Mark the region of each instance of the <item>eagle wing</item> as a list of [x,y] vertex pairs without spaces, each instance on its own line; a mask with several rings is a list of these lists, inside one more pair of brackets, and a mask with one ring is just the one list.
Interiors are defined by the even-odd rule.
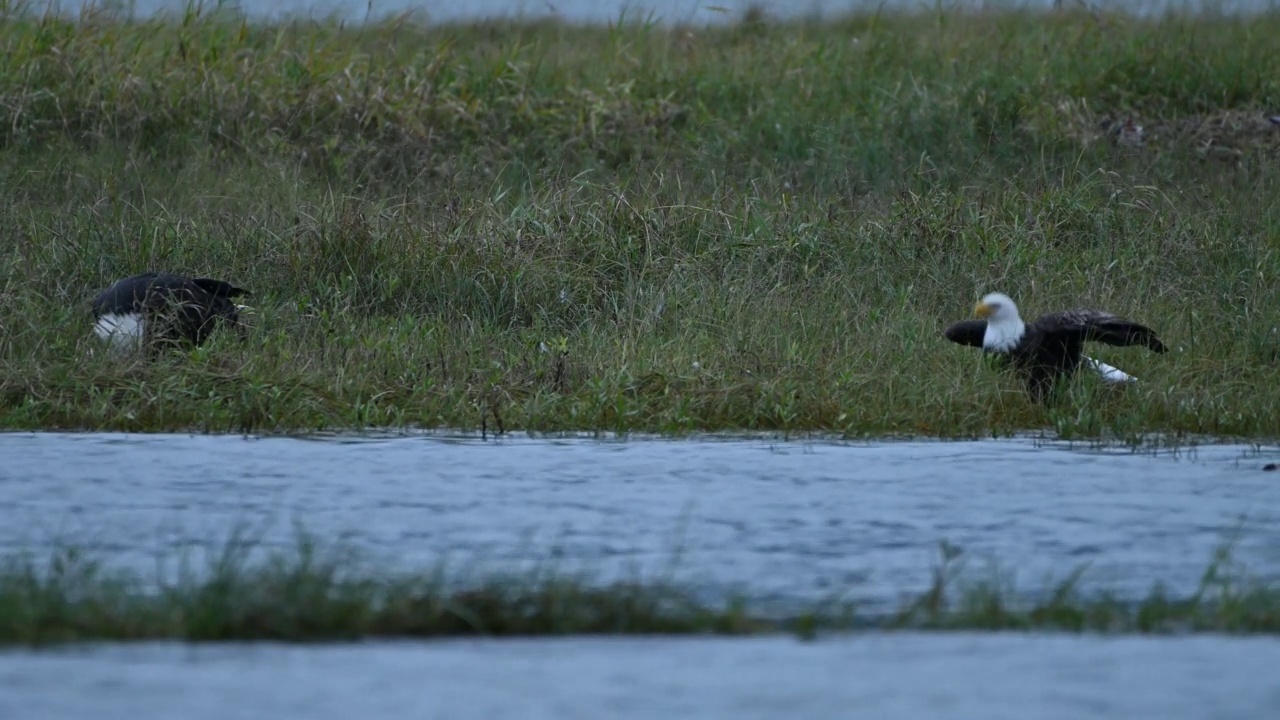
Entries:
[[95,317],[110,313],[120,313],[137,312],[141,310],[149,284],[157,278],[157,273],[148,272],[118,280],[98,295],[92,302],[92,310]]
[[977,347],[982,347],[987,324],[985,320],[964,320],[953,323],[945,329],[944,334],[950,341],[963,345]]
[[1070,334],[1082,341],[1092,341],[1117,346],[1142,345],[1157,353],[1166,352],[1166,348],[1151,328],[1104,311],[1089,309],[1073,309],[1043,315],[1035,321],[1036,328],[1047,334]]
[[204,290],[215,297],[234,298],[238,296],[252,296],[252,293],[247,290],[232,285],[224,281],[208,278],[195,278],[191,280],[194,285]]

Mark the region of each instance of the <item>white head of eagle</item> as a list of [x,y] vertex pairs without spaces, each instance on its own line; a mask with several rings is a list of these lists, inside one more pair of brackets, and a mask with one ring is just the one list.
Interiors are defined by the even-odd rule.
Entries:
[[994,292],[985,295],[975,307],[974,311],[977,317],[985,319],[987,323],[983,339],[983,348],[994,352],[1008,352],[1020,342],[1026,331],[1026,325],[1019,315],[1017,307],[1010,297],[1002,293]]

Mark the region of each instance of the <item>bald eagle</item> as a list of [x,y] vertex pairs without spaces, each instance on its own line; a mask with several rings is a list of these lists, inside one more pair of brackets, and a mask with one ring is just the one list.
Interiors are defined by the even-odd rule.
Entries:
[[1166,353],[1166,348],[1150,328],[1107,312],[1089,309],[1076,309],[1044,314],[1029,324],[1023,321],[1014,302],[1003,293],[989,293],[975,307],[975,314],[981,319],[955,322],[945,330],[945,336],[952,341],[964,345],[978,347],[1000,358],[1006,366],[1011,365],[1026,381],[1029,393],[1038,402],[1044,402],[1057,381],[1071,377],[1082,364],[1090,366],[1105,379],[1114,382],[1132,382],[1132,377],[1115,368],[1082,354],[1084,341],[1094,341],[1116,346],[1142,345],[1157,353]]
[[188,277],[166,273],[148,272],[118,280],[99,295],[92,303],[96,334],[115,351],[147,349],[149,355],[154,356],[162,344],[185,343],[192,346],[202,345],[208,338],[217,323],[222,322],[239,327],[241,313],[248,311],[248,307],[234,303],[232,298],[251,295],[248,291],[221,280]]

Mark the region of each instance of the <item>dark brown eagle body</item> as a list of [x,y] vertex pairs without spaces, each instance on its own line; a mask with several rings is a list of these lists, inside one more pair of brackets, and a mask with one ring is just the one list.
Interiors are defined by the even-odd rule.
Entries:
[[[988,328],[988,320],[967,320],[954,323],[944,331],[948,339],[959,344],[981,348],[1000,359],[1022,376],[1033,399],[1044,402],[1057,381],[1071,378],[1082,363],[1084,342],[1091,341],[1116,346],[1144,346],[1157,353],[1164,353],[1167,349],[1150,328],[1107,312],[1089,309],[1075,309],[1045,314],[1027,323],[1021,336],[1008,336],[1004,347],[998,348],[983,344]],[[989,301],[990,295],[978,306],[980,314],[997,312],[984,309],[989,304],[1000,308],[1002,296]],[[1012,321],[1002,318],[1006,323],[1018,321],[1015,308],[1009,300],[1006,305],[1013,312]]]
[[205,278],[194,278],[162,272],[147,272],[118,280],[96,297],[92,304],[96,332],[102,339],[119,348],[134,346],[145,348],[148,355],[154,357],[163,346],[182,344],[197,346],[203,345],[220,322],[240,328],[240,307],[232,299],[250,295],[249,291],[220,280]]

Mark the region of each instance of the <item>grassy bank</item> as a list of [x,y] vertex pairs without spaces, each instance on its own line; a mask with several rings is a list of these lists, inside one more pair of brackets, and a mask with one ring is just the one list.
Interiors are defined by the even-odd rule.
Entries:
[[235,542],[204,571],[169,573],[158,583],[107,570],[82,551],[63,550],[41,560],[14,554],[0,561],[0,645],[42,645],[91,640],[127,641],[165,639],[196,641],[253,640],[317,641],[374,638],[612,634],[742,634],[787,632],[809,637],[819,632],[878,629],[957,630],[963,629],[1127,633],[1225,632],[1232,633],[1280,633],[1280,587],[1249,582],[1229,572],[1229,557],[1215,557],[1196,593],[1177,599],[1157,588],[1141,602],[1123,601],[1105,593],[1081,591],[1078,571],[1035,600],[996,579],[964,572],[955,548],[945,547],[930,589],[906,597],[897,613],[866,614],[850,602],[815,602],[810,610],[783,616],[745,598],[730,598],[718,604],[704,603],[666,582],[648,581],[602,584],[548,570],[472,583],[450,583],[442,570],[394,575],[369,573],[348,558],[321,554],[312,543],[302,542],[294,552],[263,555]]
[[[0,22],[0,427],[280,431],[384,425],[624,430],[769,429],[960,436],[1049,426],[1069,435],[1161,431],[1274,438],[1280,428],[1280,253],[1280,129],[1265,118],[1280,111],[1280,17],[1141,20],[1070,12],[865,15],[822,25],[753,19],[718,29],[489,24],[433,28],[399,21],[354,28],[322,23],[250,26],[228,16],[190,17],[168,24],[119,22],[104,16],[80,25],[8,14]],[[991,288],[1011,293],[1028,314],[1087,303],[1154,325],[1174,352],[1098,348],[1095,354],[1145,381],[1117,395],[1086,382],[1059,408],[1033,407],[1014,384],[981,368],[976,350],[947,344],[939,332]],[[221,277],[253,290],[254,328],[245,344],[223,336],[202,351],[150,366],[104,363],[89,335],[88,300],[113,279],[152,267]],[[1113,130],[1131,115],[1145,132],[1145,146],[1129,147]]]

